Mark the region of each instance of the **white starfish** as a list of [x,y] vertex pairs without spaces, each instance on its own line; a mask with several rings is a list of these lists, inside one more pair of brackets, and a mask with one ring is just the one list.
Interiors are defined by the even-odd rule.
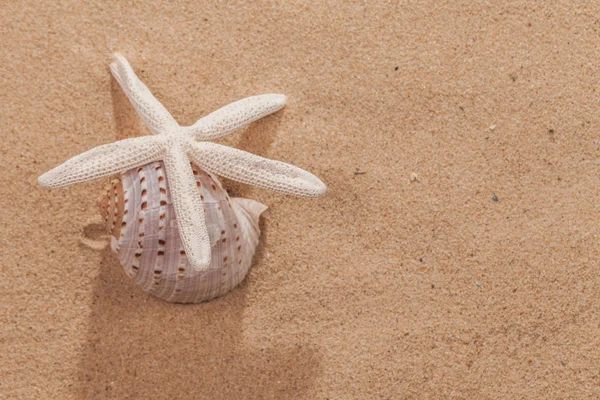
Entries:
[[59,187],[112,175],[156,161],[163,161],[166,171],[171,196],[184,250],[193,268],[197,271],[207,270],[210,264],[211,249],[202,205],[197,189],[190,161],[207,171],[230,179],[283,193],[304,196],[318,196],[325,193],[326,187],[317,177],[292,165],[259,157],[243,151],[214,143],[197,141],[218,138],[280,109],[285,105],[286,96],[279,94],[268,94],[250,97],[232,103],[185,127],[180,126],[165,108],[138,78],[125,58],[120,54],[114,54],[115,61],[110,65],[111,72],[153,135],[126,139],[97,147],[72,158],[38,178],[39,184],[46,187]]

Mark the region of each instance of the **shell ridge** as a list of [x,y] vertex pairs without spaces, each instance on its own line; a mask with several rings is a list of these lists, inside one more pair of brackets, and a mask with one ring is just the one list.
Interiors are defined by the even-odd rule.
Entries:
[[[118,244],[120,260],[123,265],[131,265],[132,262],[135,256],[135,249],[132,244],[136,242],[136,237],[138,233],[138,225],[132,221],[136,219],[136,214],[134,210],[136,197],[134,185],[132,184],[131,173],[121,175],[121,184],[123,188],[123,214],[127,209],[127,213],[123,217],[123,222],[126,222],[125,230],[121,229],[119,233]],[[125,270],[127,275],[131,276],[132,273],[131,268]]]
[[151,172],[152,177],[151,181],[154,186],[160,189],[151,191],[158,205],[159,213],[159,229],[157,233],[157,255],[156,262],[153,269],[153,284],[150,291],[159,297],[166,289],[163,283],[162,274],[168,272],[168,264],[165,259],[169,256],[166,252],[167,226],[169,208],[166,199],[166,195],[161,194],[166,188],[166,182],[164,178],[162,164],[154,168]]
[[244,218],[240,218],[240,222],[242,223],[241,229],[243,233],[240,238],[242,245],[241,253],[239,256],[245,268],[244,274],[246,274],[251,264],[259,241],[260,233],[259,220],[261,213],[265,211],[268,208],[263,204],[254,200],[243,198],[233,198],[235,209],[244,214]]
[[157,250],[158,245],[156,239],[158,231],[159,217],[158,219],[159,211],[153,207],[152,196],[155,186],[156,179],[153,175],[155,163],[151,163],[146,166],[139,169],[140,196],[141,203],[139,209],[139,214],[144,230],[144,235],[141,240],[143,251],[140,260],[140,269],[135,278],[137,283],[147,292],[152,288],[154,268],[156,264]]

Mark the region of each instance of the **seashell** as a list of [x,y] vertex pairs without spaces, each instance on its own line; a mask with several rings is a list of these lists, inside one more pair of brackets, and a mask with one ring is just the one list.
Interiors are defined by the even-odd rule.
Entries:
[[60,187],[118,174],[99,202],[111,239],[111,247],[116,252],[125,271],[145,291],[170,302],[195,303],[211,299],[229,291],[243,280],[251,264],[260,233],[258,219],[267,206],[255,201],[241,198],[231,199],[213,174],[281,193],[309,197],[322,196],[327,188],[319,178],[298,167],[207,141],[224,136],[282,108],[287,98],[279,94],[265,94],[241,99],[215,111],[189,126],[181,126],[139,79],[122,54],[115,54],[115,60],[110,66],[111,72],[153,135],[126,139],[96,147],[69,159],[38,178],[40,185],[47,187]]
[[118,256],[125,273],[146,292],[170,302],[185,303],[196,303],[209,300],[227,293],[244,279],[251,265],[260,234],[259,217],[267,208],[263,203],[243,198],[230,198],[216,177],[192,164],[196,186],[205,211],[205,217],[211,244],[211,263],[208,271],[196,271],[192,269],[182,245],[168,186],[168,182],[162,162],[156,162],[127,171],[117,178],[113,179],[100,199],[99,208],[111,238],[111,248]]

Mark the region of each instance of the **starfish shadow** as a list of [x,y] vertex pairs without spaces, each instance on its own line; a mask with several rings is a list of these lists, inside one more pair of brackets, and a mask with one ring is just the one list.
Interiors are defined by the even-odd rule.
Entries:
[[[247,279],[225,296],[206,303],[191,305],[171,304],[148,295],[140,289],[123,273],[117,257],[108,246],[100,251],[99,274],[94,282],[87,339],[80,353],[78,398],[145,398],[214,399],[271,398],[304,398],[321,369],[321,353],[309,343],[298,343],[273,346],[257,344],[244,338],[244,317],[251,280]],[[132,108],[113,80],[113,96],[119,139],[130,136],[139,128]],[[263,247],[259,244],[254,264],[261,264]],[[84,234],[94,233],[97,229],[84,228]]]
[[111,95],[113,106],[113,113],[115,120],[117,135],[116,140],[121,140],[129,137],[133,137],[151,134],[148,128],[143,124],[131,103],[122,90],[117,81],[113,78],[111,78]]
[[[253,123],[242,131],[239,141],[234,147],[256,155],[268,158],[268,151],[275,140],[278,132],[278,128],[285,112],[285,108],[276,113],[265,117],[260,120]],[[225,178],[221,178],[224,186],[232,197],[247,197],[252,198],[251,194],[257,190],[256,188],[230,180]]]

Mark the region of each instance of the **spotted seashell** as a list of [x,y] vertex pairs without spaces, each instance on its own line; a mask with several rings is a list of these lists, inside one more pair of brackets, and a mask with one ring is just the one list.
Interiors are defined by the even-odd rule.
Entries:
[[111,237],[111,247],[118,256],[126,274],[132,278],[144,291],[169,302],[186,303],[196,303],[212,299],[228,292],[242,281],[248,272],[259,238],[259,215],[268,208],[257,201],[241,198],[230,198],[216,177],[192,164],[197,187],[205,210],[205,219],[211,243],[211,263],[208,271],[198,272],[192,269],[182,246],[165,172],[162,162],[155,162],[136,169],[129,170],[113,180],[100,200],[100,209]]

